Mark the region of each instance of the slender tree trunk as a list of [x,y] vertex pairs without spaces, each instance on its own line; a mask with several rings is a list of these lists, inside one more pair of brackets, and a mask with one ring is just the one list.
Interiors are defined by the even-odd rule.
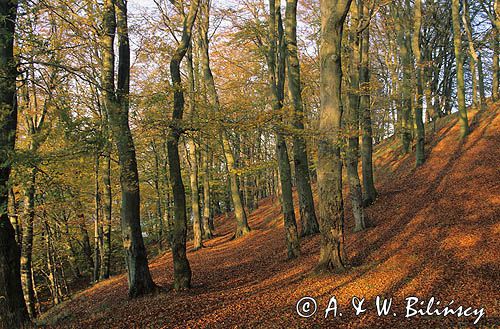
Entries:
[[464,138],[469,134],[469,128],[466,105],[465,102],[465,94],[464,71],[464,64],[462,48],[461,36],[460,13],[459,14],[460,6],[460,0],[452,0],[452,21],[454,41],[454,47],[456,62],[457,89],[458,107],[460,125],[461,137]]
[[500,72],[499,57],[499,49],[500,51],[499,40],[500,38],[498,29],[494,27],[493,30],[492,42],[493,46],[492,45],[493,50],[492,65],[492,99],[495,101],[499,99],[499,85],[500,77],[499,70]]
[[[33,233],[33,228],[35,213],[34,207],[35,205],[35,193],[36,171],[34,167],[29,169],[29,179],[26,186],[24,200],[24,218],[23,243],[21,257],[21,277],[23,285],[24,296],[28,312],[31,318],[35,318],[36,316],[34,289],[31,272],[32,272]],[[33,151],[36,147],[32,147],[29,148]]]
[[360,231],[366,229],[365,216],[363,205],[361,184],[358,171],[359,135],[360,103],[359,76],[360,58],[358,24],[359,26],[359,14],[357,2],[351,2],[351,23],[349,33],[351,63],[349,72],[350,84],[350,88],[348,93],[349,101],[345,120],[348,132],[348,146],[346,152],[346,166],[348,178],[351,203],[355,226],[354,231]]
[[352,0],[320,0],[321,18],[320,77],[320,88],[321,100],[318,143],[318,163],[317,168],[319,204],[319,221],[321,236],[321,248],[319,262],[315,272],[326,272],[344,270],[346,262],[346,257],[344,247],[344,220],[342,192],[342,164],[340,156],[341,126],[342,115],[341,84],[342,80],[341,47],[344,22]]
[[13,189],[12,186],[9,190],[9,194],[12,207],[12,213],[14,218],[14,222],[10,221],[13,226],[15,230],[15,234],[18,247],[19,251],[19,253],[21,253],[22,247],[22,230],[19,217],[20,217],[18,207],[18,203]]
[[[236,171],[236,165],[235,156],[231,147],[227,133],[222,127],[220,133],[220,138],[222,142],[223,152],[230,181],[230,193],[234,208],[236,223],[236,229],[234,237],[237,238],[248,234],[250,231],[238,184],[238,177]],[[200,44],[201,56],[201,65],[205,82],[207,86],[208,97],[210,106],[216,111],[220,111],[220,106],[213,76],[210,65],[208,49],[209,45],[208,35],[209,19],[209,1],[203,0],[202,5],[202,23],[200,24],[201,36]]]
[[485,99],[486,101],[485,91],[484,78],[483,65],[481,53],[479,53],[478,56],[478,75],[479,93],[480,97],[481,109],[485,109]]
[[103,226],[103,247],[102,254],[101,275],[101,279],[106,279],[110,277],[111,255],[112,250],[111,245],[111,236],[112,214],[112,200],[111,177],[111,159],[110,150],[106,149],[104,156],[104,161],[105,167],[103,172],[104,196],[103,204],[104,216],[105,222]]
[[203,180],[203,225],[204,239],[211,239],[213,236],[213,224],[211,226],[211,222],[213,223],[211,213],[210,182],[210,165],[211,157],[209,147],[207,143],[205,146],[205,150],[202,157],[203,165],[202,169],[204,173]]
[[[373,170],[373,162],[372,158],[373,150],[372,125],[371,115],[370,92],[371,94],[370,85],[369,56],[369,25],[362,34],[361,41],[361,52],[360,81],[360,103],[361,119],[362,137],[361,154],[363,187],[365,195],[364,196],[364,204],[368,205],[372,203],[376,200],[377,194],[374,183]],[[359,10],[363,9],[363,17],[367,18],[369,15],[368,5],[364,4]],[[362,5],[364,2],[360,0]]]
[[278,114],[279,120],[276,128],[276,148],[282,196],[282,209],[283,213],[288,257],[290,259],[300,256],[300,247],[294,210],[292,188],[292,177],[286,142],[282,132],[283,121],[281,118],[284,96],[285,70],[285,49],[283,43],[283,31],[280,6],[280,0],[269,0],[270,11],[269,18],[269,33],[270,44],[267,56],[269,84],[273,98],[273,110]]
[[425,127],[423,121],[423,77],[424,73],[423,70],[422,57],[420,47],[420,33],[422,22],[422,7],[421,0],[415,0],[414,9],[414,29],[412,43],[412,47],[416,62],[416,66],[415,70],[416,76],[416,86],[417,91],[415,107],[415,113],[414,115],[416,127],[416,165],[417,167],[423,164],[425,160]]
[[156,144],[153,139],[151,144],[154,155],[155,163],[155,168],[154,185],[156,196],[156,215],[158,222],[158,239],[159,249],[163,251],[163,227],[164,229],[163,217],[161,197],[160,184],[160,160]]
[[298,56],[297,37],[297,0],[286,0],[285,23],[285,34],[286,52],[288,75],[288,94],[294,115],[293,121],[293,125],[296,131],[293,137],[293,155],[297,190],[299,198],[300,218],[302,225],[301,236],[311,235],[319,232],[319,228],[315,212],[313,196],[311,188],[307,148],[304,133],[304,111],[301,92],[300,65]]
[[403,21],[406,19],[404,14],[400,11],[403,9],[397,9],[396,27],[399,50],[399,53],[401,58],[403,74],[402,85],[402,104],[400,124],[401,130],[401,138],[404,154],[408,154],[410,150],[412,131],[411,117],[412,107],[411,97],[412,93],[411,91],[412,87],[411,80],[411,56],[410,49],[408,45],[408,34],[403,25]]
[[101,226],[100,219],[100,202],[99,179],[99,167],[100,163],[98,154],[96,155],[95,164],[95,207],[94,230],[94,262],[93,281],[98,283],[100,276],[101,259],[100,252],[100,224]]
[[[87,270],[91,272],[94,266],[92,254],[92,250],[90,242],[90,238],[86,226],[84,214],[80,213],[78,216],[78,227],[80,231],[81,235],[81,241],[82,251],[85,257],[87,265]],[[78,201],[78,209],[83,211],[83,205]]]
[[191,38],[192,30],[198,9],[199,4],[198,0],[193,0],[190,5],[189,14],[184,18],[182,38],[177,48],[174,53],[170,63],[170,69],[172,84],[174,91],[174,107],[172,117],[172,122],[167,142],[167,146],[169,163],[169,171],[174,201],[174,216],[172,236],[172,251],[174,271],[174,286],[175,290],[190,288],[191,284],[191,269],[186,254],[186,242],[187,226],[186,209],[185,190],[182,178],[179,153],[179,139],[182,133],[181,120],[182,122],[184,107],[184,96],[181,77],[180,66],[189,46]]
[[[113,138],[117,146],[120,168],[120,181],[122,194],[121,217],[121,225],[123,244],[125,250],[129,289],[129,297],[134,298],[155,291],[156,287],[149,271],[147,255],[143,240],[140,222],[140,198],[139,181],[134,143],[128,121],[129,103],[130,54],[128,34],[126,1],[122,0],[104,0],[104,19],[103,23],[104,33],[102,40],[103,47],[102,58],[103,93]],[[119,55],[118,64],[118,84],[115,92],[114,73],[114,45],[115,29],[117,30]]]
[[[200,205],[198,183],[198,167],[197,146],[192,136],[190,136],[187,141],[188,149],[187,149],[190,172],[190,176],[191,208],[193,219],[193,232],[194,236],[193,241],[193,248],[195,251],[203,247],[202,239],[203,237],[200,209]],[[187,53],[188,81],[189,89],[189,103],[187,108],[186,115],[190,120],[193,120],[196,108],[195,99],[195,85],[193,64],[192,51],[192,46],[190,46]]]
[[479,108],[482,106],[481,99],[478,94],[479,94],[479,81],[480,77],[478,75],[477,68],[479,64],[479,56],[475,48],[473,38],[473,34],[472,25],[470,19],[470,14],[468,0],[463,0],[463,6],[462,19],[468,42],[470,57],[470,68],[472,79],[472,89],[473,87],[472,95],[474,107],[475,106]]

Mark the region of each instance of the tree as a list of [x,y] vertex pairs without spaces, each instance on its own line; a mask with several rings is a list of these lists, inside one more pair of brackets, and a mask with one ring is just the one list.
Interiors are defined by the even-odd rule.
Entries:
[[172,237],[172,252],[174,268],[174,289],[181,289],[190,288],[191,282],[191,269],[186,254],[186,242],[187,226],[186,209],[185,190],[182,178],[180,163],[178,146],[180,137],[183,132],[181,121],[183,117],[184,105],[184,96],[180,68],[181,63],[188,49],[191,40],[192,30],[198,10],[199,0],[193,0],[190,5],[188,14],[183,19],[182,37],[170,61],[170,70],[172,85],[174,89],[174,105],[169,135],[167,141],[170,179],[173,193],[174,203],[174,217]]
[[462,37],[460,19],[460,0],[452,0],[452,16],[453,38],[454,49],[456,61],[456,69],[457,91],[458,107],[460,126],[460,133],[462,138],[465,138],[469,133],[469,128],[466,105],[465,102],[465,93],[464,70],[464,59],[462,49]]
[[415,110],[414,114],[416,130],[416,165],[417,167],[423,164],[425,160],[425,151],[424,147],[425,143],[425,127],[423,121],[423,99],[424,95],[423,88],[423,78],[424,74],[423,67],[421,49],[421,40],[422,12],[422,5],[421,0],[415,0],[414,11],[414,28],[412,42],[412,48],[415,58],[415,62],[416,66],[415,71],[416,79],[416,100],[414,110]]
[[300,66],[298,54],[297,39],[297,0],[286,0],[285,23],[285,37],[288,80],[288,94],[294,115],[293,119],[293,123],[295,130],[293,137],[293,154],[296,184],[299,198],[300,220],[302,224],[301,229],[301,235],[305,236],[318,233],[319,229],[316,217],[312,192],[310,183],[309,166],[307,147],[304,135],[304,113],[301,90]]
[[[369,26],[362,32],[361,41],[361,60],[359,78],[360,76],[360,98],[361,118],[362,138],[361,153],[362,171],[364,194],[364,204],[368,205],[374,202],[377,196],[377,192],[374,185],[373,168],[373,162],[372,158],[373,150],[372,123],[372,119],[370,95],[370,79],[369,56],[370,31]],[[360,10],[363,10],[363,19],[369,22],[371,14],[368,5],[362,0],[360,0]]]
[[347,109],[345,118],[347,134],[346,165],[351,203],[355,225],[354,231],[360,231],[366,229],[365,214],[363,207],[363,199],[360,179],[358,172],[359,134],[360,110],[360,90],[359,86],[360,50],[360,35],[359,31],[360,23],[358,5],[355,1],[351,3],[351,23],[349,29],[349,55],[350,59],[349,76],[350,83],[348,91],[349,103]]
[[14,54],[14,37],[18,2],[14,1],[1,1],[0,6],[0,108],[0,157],[1,161],[0,168],[0,294],[2,301],[0,301],[0,328],[19,328],[29,321],[29,317],[23,296],[23,292],[21,284],[19,250],[15,238],[15,231],[8,217],[7,211],[9,190],[9,181],[12,163],[12,153],[14,149],[16,136],[17,116],[16,85],[17,70]]
[[279,118],[276,129],[276,149],[281,186],[282,196],[282,206],[287,246],[288,259],[297,258],[300,254],[300,245],[299,241],[293,203],[292,184],[291,170],[286,142],[282,130],[283,121],[281,118],[283,111],[284,90],[285,76],[285,55],[283,29],[280,6],[280,0],[269,0],[269,45],[267,53],[269,84],[273,99],[272,104],[273,109]]
[[[149,271],[147,255],[143,239],[140,218],[140,198],[139,181],[135,148],[128,120],[129,116],[130,53],[127,18],[127,8],[125,0],[106,0],[104,4],[103,16],[102,55],[102,91],[114,141],[117,147],[120,167],[120,180],[122,196],[121,211],[121,224],[123,244],[125,250],[129,290],[129,297],[136,297],[153,292],[156,288]],[[114,48],[115,30],[118,37],[118,76],[117,87],[115,90]]]
[[[235,158],[235,154],[230,143],[228,134],[224,127],[218,128],[227,171],[229,175],[229,187],[231,200],[233,204],[236,222],[235,238],[242,237],[250,232],[246,212],[244,208],[238,182],[237,165]],[[203,21],[200,36],[201,34],[200,43],[201,67],[206,86],[207,96],[210,108],[216,113],[221,111],[221,107],[212,71],[210,67],[209,46],[208,28],[209,20],[207,19]],[[209,17],[209,3],[204,1],[202,6],[204,11],[204,16]]]
[[340,158],[341,122],[342,118],[341,87],[342,77],[341,54],[341,47],[343,31],[343,25],[352,0],[336,0],[332,1],[320,0],[321,14],[320,82],[321,98],[318,144],[318,167],[319,221],[321,236],[321,248],[319,262],[316,269],[317,272],[325,272],[343,270],[347,261],[344,248],[344,220],[342,192],[342,163]]

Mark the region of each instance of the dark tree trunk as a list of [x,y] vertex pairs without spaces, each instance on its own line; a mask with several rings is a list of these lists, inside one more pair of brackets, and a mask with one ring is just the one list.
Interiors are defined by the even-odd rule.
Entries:
[[183,131],[181,124],[184,108],[184,96],[180,68],[181,63],[188,49],[191,38],[192,31],[198,8],[198,0],[192,0],[188,14],[184,20],[182,38],[177,48],[174,53],[170,63],[170,69],[172,84],[174,91],[174,105],[171,124],[167,142],[167,147],[169,163],[169,172],[174,201],[174,217],[172,237],[172,251],[174,271],[174,290],[190,288],[191,284],[191,269],[186,254],[186,241],[187,229],[186,206],[185,190],[182,178],[179,153],[179,139]]
[[15,236],[15,231],[8,217],[7,210],[8,205],[9,181],[11,170],[11,156],[14,149],[16,135],[17,117],[16,82],[17,73],[14,56],[14,34],[17,10],[17,1],[2,1],[0,5],[0,36],[0,93],[0,297],[0,328],[5,329],[18,328],[29,321],[29,317],[24,299],[21,282],[20,267],[20,255]]
[[267,54],[267,59],[269,74],[269,84],[273,98],[273,109],[278,115],[279,119],[276,126],[276,148],[282,195],[282,207],[284,222],[288,258],[291,259],[300,256],[300,244],[298,236],[293,202],[291,170],[286,142],[282,132],[284,123],[280,116],[282,110],[284,98],[285,68],[285,58],[284,39],[280,6],[280,0],[269,0],[270,11],[269,18],[269,23],[270,45]]
[[[140,200],[139,181],[134,143],[128,121],[129,103],[130,52],[128,35],[126,2],[122,0],[105,0],[104,5],[104,13],[103,60],[103,91],[107,111],[109,115],[112,134],[117,147],[120,167],[120,181],[122,193],[121,218],[121,225],[123,244],[126,255],[126,262],[128,273],[129,296],[133,298],[155,291],[156,287],[149,271],[146,249],[145,249],[140,221]],[[114,44],[115,28],[118,33],[118,47],[119,51],[118,78],[117,90],[115,92],[114,79]]]
[[350,88],[348,93],[349,101],[349,105],[346,112],[346,124],[348,140],[346,154],[346,166],[348,177],[350,197],[355,226],[353,231],[360,231],[366,229],[365,216],[363,205],[361,184],[358,172],[359,143],[360,99],[359,89],[360,41],[358,29],[359,21],[359,12],[357,3],[353,2],[351,5],[351,23],[349,31],[350,53],[351,63],[349,72]]
[[285,28],[286,48],[288,75],[288,91],[290,102],[294,112],[293,126],[299,132],[293,135],[293,154],[296,183],[299,201],[301,228],[301,236],[306,236],[318,233],[319,229],[315,211],[313,197],[310,180],[309,167],[306,142],[304,135],[304,111],[301,93],[300,63],[299,62],[297,42],[297,0],[286,0],[285,23]]
[[[371,117],[370,84],[369,55],[369,27],[363,31],[361,42],[361,53],[360,82],[360,97],[361,119],[362,137],[361,154],[363,187],[364,189],[364,204],[368,205],[374,202],[377,196],[377,192],[374,184],[372,155],[373,155],[372,121]],[[365,19],[370,15],[368,5],[361,1],[362,5],[363,15]]]
[[103,225],[103,247],[102,254],[101,275],[101,279],[106,279],[110,277],[111,254],[112,250],[111,245],[112,203],[111,176],[111,161],[110,150],[106,150],[104,156],[105,164],[105,168],[103,173],[104,193],[103,207],[105,219],[105,223]]

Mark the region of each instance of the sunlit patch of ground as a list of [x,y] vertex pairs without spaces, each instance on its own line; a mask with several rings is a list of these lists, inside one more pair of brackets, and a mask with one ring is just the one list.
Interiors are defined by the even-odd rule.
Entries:
[[[460,142],[458,122],[452,116],[437,123],[438,131],[427,141],[428,161],[416,171],[413,166],[414,156],[402,156],[395,138],[382,143],[376,151],[377,186],[381,196],[366,212],[375,226],[363,232],[351,233],[352,219],[347,201],[347,251],[352,267],[344,273],[318,277],[310,274],[317,261],[319,246],[319,236],[303,239],[301,245],[302,257],[287,262],[283,228],[278,201],[270,198],[262,201],[258,209],[248,216],[253,232],[242,239],[231,240],[234,226],[232,217],[216,219],[217,237],[205,243],[205,248],[195,252],[189,247],[188,255],[193,272],[193,289],[183,292],[169,291],[158,295],[132,300],[127,299],[126,277],[118,276],[98,284],[45,314],[42,321],[60,327],[91,328],[105,327],[122,328],[233,328],[317,328],[322,327],[365,328],[440,328],[471,326],[473,320],[436,317],[404,318],[404,298],[408,296],[427,298],[433,296],[446,303],[452,299],[462,305],[486,308],[486,316],[479,324],[492,326],[500,324],[499,304],[500,278],[500,165],[500,120],[497,104],[483,113],[474,111],[469,114],[473,130],[465,142]],[[324,310],[331,296],[336,296],[341,309],[346,309],[342,317],[323,319],[324,312],[307,319],[299,318],[295,313],[295,303],[303,296],[315,296],[320,310]],[[167,288],[172,280],[171,254],[167,253],[151,261],[152,275],[156,283]],[[377,317],[372,302],[376,296],[393,297],[397,316]],[[357,317],[347,310],[353,296],[366,297],[372,307],[364,315]]]

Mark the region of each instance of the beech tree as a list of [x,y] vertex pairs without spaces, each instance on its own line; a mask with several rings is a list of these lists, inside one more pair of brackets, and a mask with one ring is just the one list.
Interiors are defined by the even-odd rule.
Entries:
[[452,0],[452,16],[453,38],[454,49],[455,53],[456,65],[457,94],[459,118],[461,125],[461,137],[464,138],[469,134],[469,126],[465,101],[465,93],[464,70],[464,57],[462,51],[462,38],[460,14],[460,0]]
[[0,6],[0,109],[0,219],[0,296],[2,296],[0,303],[0,328],[18,328],[29,321],[28,313],[24,299],[21,283],[19,250],[16,242],[15,231],[8,217],[7,211],[9,190],[9,181],[12,163],[12,155],[16,138],[17,116],[16,83],[17,72],[14,54],[14,37],[18,3],[14,1],[1,1]]
[[317,233],[319,232],[310,180],[308,154],[306,140],[304,134],[304,113],[300,73],[300,67],[297,42],[297,0],[286,0],[285,23],[285,36],[288,84],[288,92],[290,103],[294,113],[293,122],[295,130],[293,137],[293,155],[295,172],[295,176],[299,200],[301,228],[301,235],[305,236]]
[[342,194],[342,163],[340,157],[341,126],[342,114],[341,84],[342,80],[341,49],[344,22],[352,0],[339,0],[331,1],[321,0],[320,4],[321,10],[321,22],[320,75],[321,105],[318,138],[318,167],[319,221],[321,236],[321,246],[319,262],[315,271],[321,272],[338,271],[344,269],[347,261],[344,248],[344,208]]
[[[180,137],[183,132],[182,122],[184,107],[184,93],[182,87],[182,82],[180,68],[181,63],[188,49],[191,39],[192,31],[198,10],[199,5],[199,1],[193,0],[190,5],[188,14],[183,19],[182,37],[174,53],[170,62],[170,71],[172,83],[174,90],[174,105],[169,135],[167,141],[167,147],[168,153],[170,178],[173,192],[174,204],[174,217],[172,237],[172,252],[174,267],[174,288],[179,289],[190,288],[191,284],[191,271],[188,260],[186,256],[186,242],[187,226],[185,191],[182,179],[178,147]],[[182,2],[178,4],[182,9]]]
[[[103,9],[102,62],[102,91],[110,123],[113,138],[118,150],[120,169],[120,179],[122,196],[121,213],[121,225],[123,244],[125,250],[129,289],[129,297],[136,297],[153,292],[156,288],[149,271],[147,255],[143,239],[140,218],[140,198],[139,181],[134,143],[129,124],[130,52],[127,18],[127,6],[125,0],[105,0]],[[118,65],[117,84],[115,89],[115,62],[114,45],[115,33],[118,37]]]
[[[285,58],[284,35],[281,15],[280,0],[269,0],[269,44],[267,54],[267,60],[269,80],[269,84],[272,96],[272,107],[278,117],[283,116],[284,87],[285,81]],[[298,257],[300,253],[300,247],[293,203],[292,186],[292,178],[287,146],[283,131],[284,120],[278,119],[276,130],[276,150],[281,187],[282,205],[282,210],[283,214],[288,257],[289,259]],[[310,225],[311,223],[307,224],[303,221],[303,225]]]

